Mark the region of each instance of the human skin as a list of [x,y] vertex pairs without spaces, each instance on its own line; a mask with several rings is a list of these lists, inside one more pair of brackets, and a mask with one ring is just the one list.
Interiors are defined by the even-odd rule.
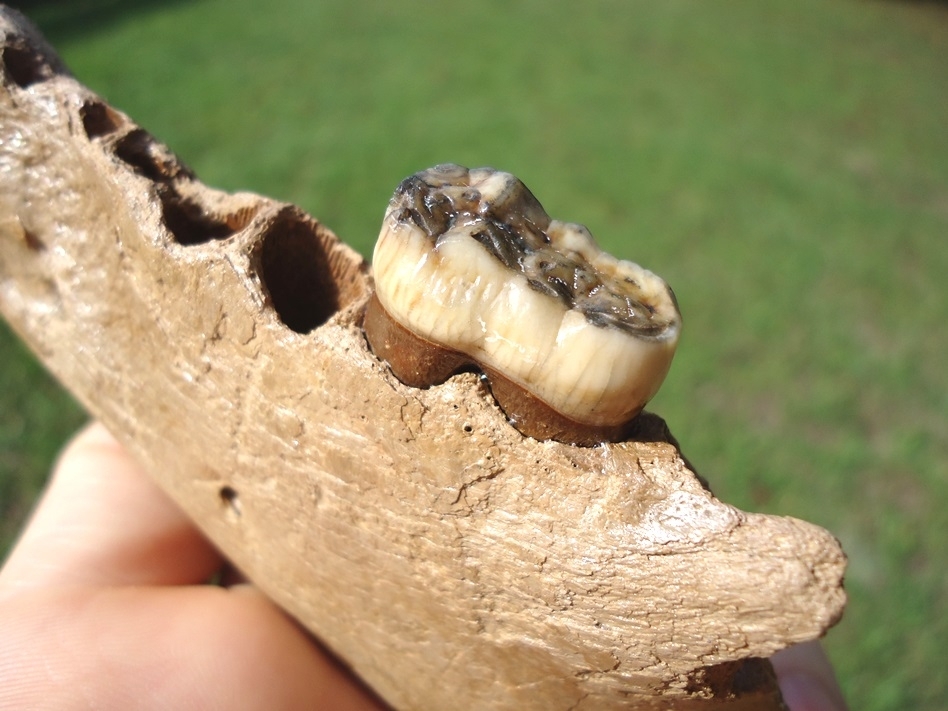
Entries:
[[[61,455],[45,493],[0,573],[0,709],[229,709],[296,709],[346,711],[377,711],[386,709],[302,629],[249,583],[226,586],[207,583],[228,566],[223,558],[100,424],[93,424],[82,430]],[[784,651],[773,660],[791,711],[844,711],[845,705],[826,657],[816,643]]]

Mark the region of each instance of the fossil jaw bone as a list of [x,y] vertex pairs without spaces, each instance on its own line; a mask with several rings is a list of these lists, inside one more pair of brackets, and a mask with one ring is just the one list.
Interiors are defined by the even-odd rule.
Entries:
[[439,383],[463,367],[475,364],[486,373],[494,395],[512,423],[527,435],[586,444],[624,437],[629,424],[659,388],[669,368],[679,336],[681,320],[674,294],[663,279],[633,263],[602,252],[584,226],[551,220],[531,192],[514,175],[486,168],[469,170],[455,165],[440,165],[403,180],[389,206],[374,253],[376,293],[367,310],[364,328],[371,347],[404,383],[422,388]]

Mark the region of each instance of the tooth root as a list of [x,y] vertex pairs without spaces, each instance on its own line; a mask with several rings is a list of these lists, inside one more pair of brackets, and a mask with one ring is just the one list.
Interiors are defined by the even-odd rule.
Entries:
[[[413,387],[425,388],[442,383],[451,376],[474,362],[470,358],[421,338],[401,325],[386,312],[374,294],[369,301],[364,319],[364,330],[374,352],[388,363],[396,377],[402,382]],[[621,439],[630,429],[628,422],[606,425],[593,425],[577,421],[562,414],[527,389],[511,380],[494,368],[484,368],[492,394],[510,422],[525,435],[540,439],[566,440],[584,446]]]
[[379,303],[377,295],[373,295],[367,305],[363,323],[364,332],[375,354],[387,362],[395,375],[400,381],[412,387],[425,388],[442,383],[470,362],[470,358],[422,338],[404,327],[392,318]]
[[375,249],[376,293],[367,311],[365,329],[370,345],[403,382],[420,388],[439,383],[464,366],[478,366],[488,375],[496,399],[514,425],[530,436],[586,443],[624,436],[628,425],[657,390],[668,371],[680,330],[680,318],[674,296],[665,282],[647,270],[604,253],[583,226],[551,220],[535,197],[512,175],[489,169],[472,170],[446,165],[414,175],[401,183],[390,205]]
[[631,420],[612,424],[598,425],[580,422],[566,416],[526,389],[492,368],[485,368],[492,394],[512,425],[516,427],[521,433],[539,440],[549,439],[568,442],[581,446],[589,446],[608,441],[617,441],[625,438],[630,432]]

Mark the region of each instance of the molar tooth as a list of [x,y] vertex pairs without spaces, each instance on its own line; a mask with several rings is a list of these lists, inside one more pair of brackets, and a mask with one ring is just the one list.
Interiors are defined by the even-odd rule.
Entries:
[[460,369],[474,364],[485,372],[496,399],[512,423],[527,435],[586,444],[627,436],[630,422],[658,389],[670,366],[680,331],[680,314],[672,291],[662,279],[637,265],[602,252],[585,226],[550,219],[532,193],[512,175],[486,168],[470,170],[447,163],[411,176],[398,187],[388,209],[374,253],[376,291],[367,308],[364,327],[370,345],[404,383],[424,388],[441,382]]

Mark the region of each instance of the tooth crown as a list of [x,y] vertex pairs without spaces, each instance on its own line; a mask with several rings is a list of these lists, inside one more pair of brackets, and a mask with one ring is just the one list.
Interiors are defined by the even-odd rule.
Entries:
[[663,279],[633,263],[602,252],[585,226],[551,220],[535,197],[517,178],[505,172],[443,165],[407,178],[397,189],[384,220],[373,257],[378,301],[390,317],[422,340],[465,355],[486,370],[497,372],[570,420],[589,425],[613,425],[631,420],[657,391],[670,365],[680,330],[680,317],[674,295]]

